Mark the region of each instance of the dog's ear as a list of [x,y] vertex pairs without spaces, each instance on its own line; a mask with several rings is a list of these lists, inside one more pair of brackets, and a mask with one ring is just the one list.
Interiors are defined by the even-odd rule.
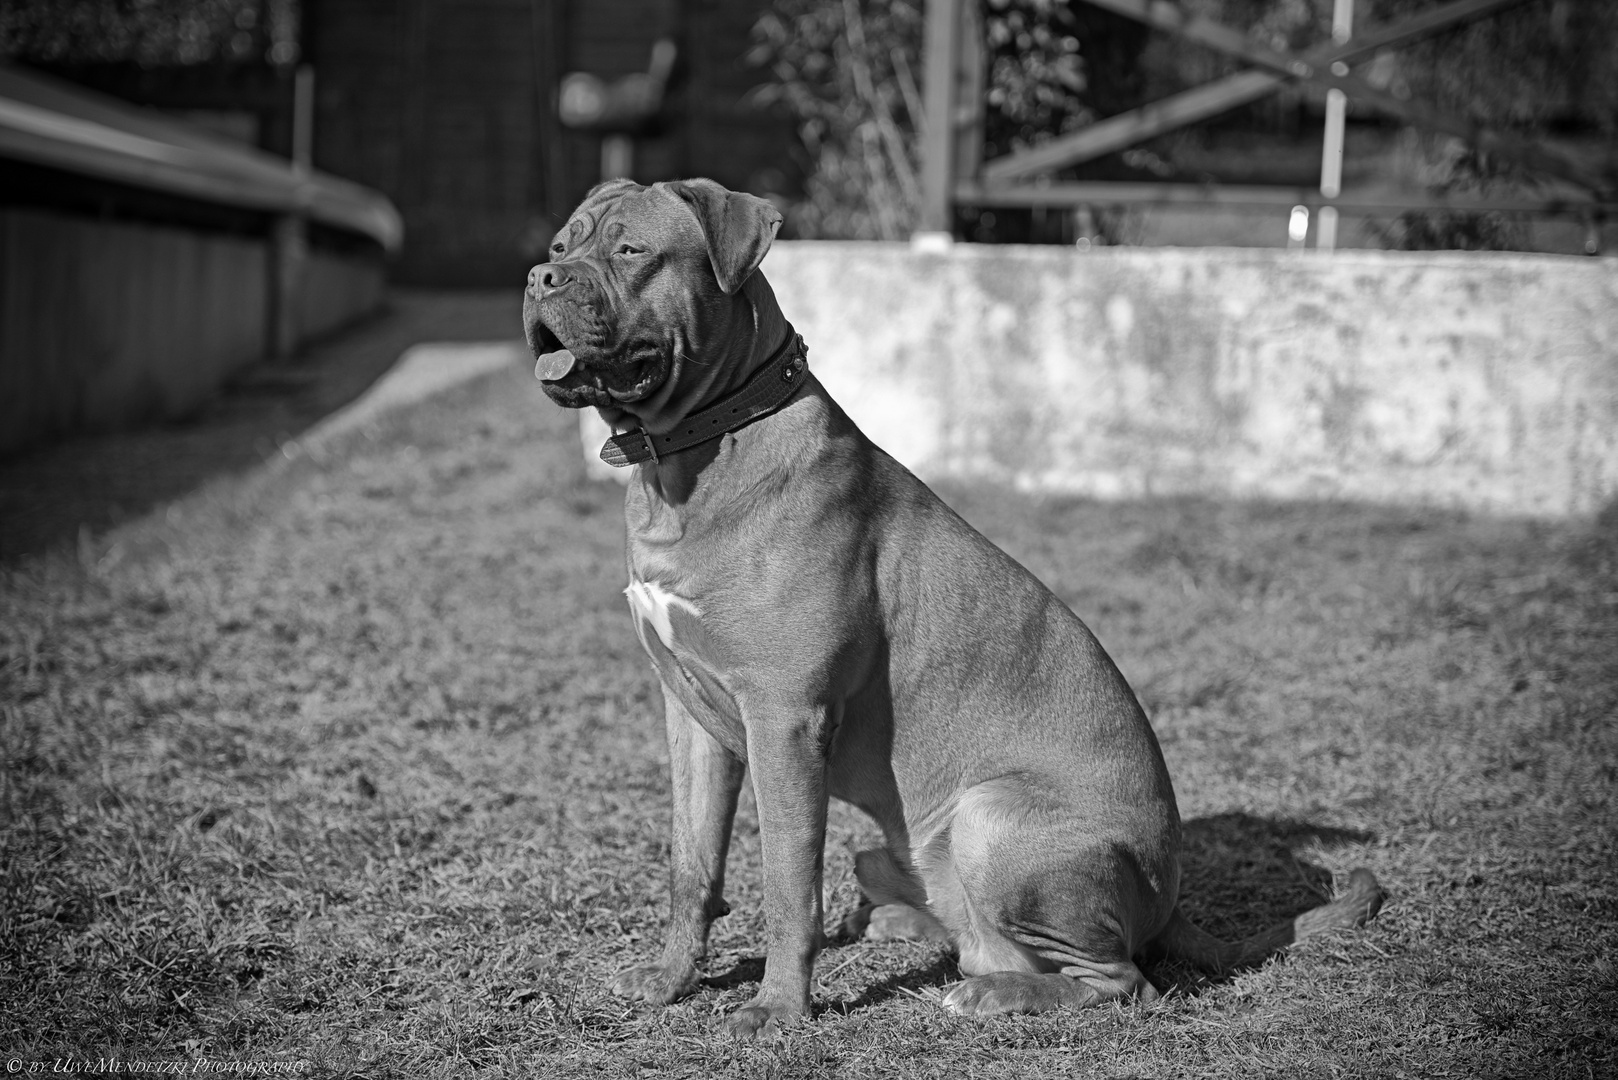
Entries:
[[744,193],[732,192],[709,178],[667,182],[667,189],[685,202],[696,216],[704,234],[712,267],[722,291],[727,294],[734,294],[757,268],[767,253],[783,220],[779,211],[766,200]]

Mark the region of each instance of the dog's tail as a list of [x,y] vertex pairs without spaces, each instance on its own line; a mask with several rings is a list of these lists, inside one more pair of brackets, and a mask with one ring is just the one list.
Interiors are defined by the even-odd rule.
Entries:
[[1193,924],[1176,907],[1167,926],[1150,944],[1151,951],[1189,962],[1205,970],[1221,972],[1258,963],[1296,941],[1337,928],[1357,928],[1372,919],[1381,907],[1385,893],[1369,869],[1357,868],[1350,873],[1348,891],[1335,900],[1238,942],[1223,942]]

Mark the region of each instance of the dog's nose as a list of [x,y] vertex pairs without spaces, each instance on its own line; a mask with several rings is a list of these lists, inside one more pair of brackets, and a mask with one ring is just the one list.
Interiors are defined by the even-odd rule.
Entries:
[[528,291],[540,298],[572,282],[572,278],[565,268],[556,264],[547,263],[537,265],[531,269],[528,278]]

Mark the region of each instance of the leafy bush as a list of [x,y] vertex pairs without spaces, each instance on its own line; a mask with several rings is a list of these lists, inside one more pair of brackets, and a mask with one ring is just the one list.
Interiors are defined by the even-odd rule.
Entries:
[[796,235],[820,238],[899,239],[914,227],[919,201],[920,148],[918,134],[924,121],[916,70],[921,52],[924,11],[916,0],[777,0],[756,26],[752,62],[769,65],[773,80],[754,93],[757,101],[781,104],[797,118],[800,137],[811,161],[805,196],[788,214],[788,225]]
[[[794,114],[809,162],[805,198],[788,212],[789,225],[795,235],[820,238],[900,239],[915,226],[920,197],[921,136],[925,123],[920,87],[924,16],[920,0],[777,0],[756,26],[751,62],[769,67],[772,80],[754,93],[758,102],[778,104]],[[1089,89],[1079,36],[1081,20],[1063,0],[986,0],[982,13],[986,46],[986,150],[993,155],[1032,145],[1092,122],[1095,113],[1084,97]]]
[[183,66],[217,62],[236,63],[262,58],[273,64],[288,64],[297,60],[299,4],[292,0],[55,0],[0,0],[0,57],[48,65],[127,61],[150,67]]

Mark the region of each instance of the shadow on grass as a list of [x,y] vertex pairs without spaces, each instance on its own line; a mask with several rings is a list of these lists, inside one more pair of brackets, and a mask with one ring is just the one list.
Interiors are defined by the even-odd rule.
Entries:
[[1182,910],[1212,934],[1242,938],[1332,899],[1332,872],[1299,857],[1299,850],[1339,848],[1375,839],[1367,832],[1287,819],[1264,818],[1236,811],[1187,821],[1183,824],[1181,898]]
[[749,957],[739,961],[726,972],[702,979],[702,986],[722,990],[728,990],[744,984],[761,982],[765,971],[765,961],[763,957]]
[[[871,984],[856,998],[842,1001],[815,1001],[813,1008],[814,1015],[830,1014],[845,1015],[876,1005],[898,994],[906,993],[914,995],[916,991],[944,987],[962,978],[952,955],[936,955],[928,962],[908,969]],[[747,985],[756,985],[762,982],[766,965],[765,957],[755,956],[741,959],[726,971],[703,979],[702,987],[724,991]],[[853,942],[843,942],[842,948],[875,947]]]
[[[1334,849],[1375,840],[1372,833],[1288,819],[1272,819],[1238,811],[1185,821],[1183,829],[1180,905],[1186,916],[1209,933],[1227,941],[1240,940],[1332,900],[1333,873],[1299,855],[1301,851]],[[1212,975],[1180,962],[1165,960],[1143,967],[1143,971],[1161,991],[1193,996],[1206,988],[1228,982],[1238,971]]]
[[877,1005],[898,994],[905,993],[914,996],[916,992],[928,989],[940,990],[962,978],[955,958],[951,955],[940,955],[928,963],[894,975],[870,985],[856,998],[845,1001],[828,1002],[816,1009],[816,1014],[827,1013],[839,1015],[849,1014]]
[[412,345],[425,341],[484,341],[520,338],[520,290],[515,288],[470,293],[393,290],[388,307],[306,349],[290,362],[259,361],[244,368],[188,414],[166,421],[152,421],[117,432],[64,434],[0,459],[0,567],[77,542],[82,551],[93,536],[187,495],[219,477],[242,474],[278,453],[281,446],[366,392]]

